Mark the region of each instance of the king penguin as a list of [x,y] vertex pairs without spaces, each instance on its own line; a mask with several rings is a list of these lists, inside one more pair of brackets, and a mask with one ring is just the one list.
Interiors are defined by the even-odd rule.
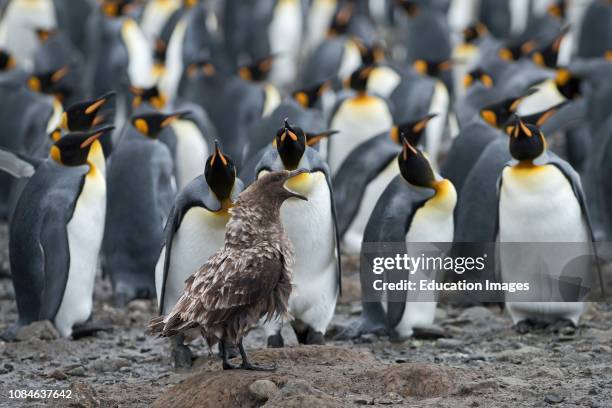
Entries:
[[[504,282],[531,282],[530,301],[517,301],[513,294],[506,294],[506,305],[518,332],[527,332],[534,321],[553,323],[561,320],[576,327],[585,308],[584,298],[580,296],[569,299],[564,296],[562,281],[572,279],[587,281],[588,265],[582,263],[580,267],[569,270],[566,266],[587,254],[596,254],[593,244],[594,238],[579,176],[568,163],[546,151],[546,139],[538,127],[524,123],[518,116],[510,132],[509,150],[513,159],[503,170],[499,183],[497,236],[499,242],[501,277]],[[550,245],[540,245],[536,243],[558,243],[560,250],[552,251]],[[510,242],[519,244],[503,245]]]
[[[223,247],[225,235],[225,227],[229,217],[228,210],[244,187],[242,181],[236,177],[236,169],[231,158],[223,153],[218,143],[216,143],[214,153],[206,159],[204,174],[197,177],[178,193],[165,228],[165,241],[155,269],[157,296],[160,314],[166,314],[173,308],[183,291],[186,279],[206,262],[210,256]],[[184,345],[184,336],[177,336],[173,341],[174,348],[175,366],[189,366],[191,362],[191,353],[188,347]]]
[[[436,306],[436,300],[428,294],[425,298],[421,297],[422,293],[405,291],[389,297],[388,303],[384,303],[381,298],[381,293],[375,290],[376,275],[372,273],[371,262],[384,243],[396,243],[404,248],[410,256],[420,256],[424,243],[451,243],[453,238],[453,214],[457,197],[455,189],[451,182],[437,175],[425,155],[404,139],[401,152],[398,156],[400,174],[394,178],[382,194],[373,211],[365,231],[361,257],[360,276],[362,291],[363,312],[358,327],[358,333],[386,330],[392,337],[404,339],[412,335],[414,328],[428,326],[433,324]],[[387,282],[408,278],[397,274],[385,276]],[[411,275],[410,280],[426,272],[418,270],[415,275]],[[413,243],[420,248],[412,248]]]
[[363,142],[392,127],[393,123],[393,117],[391,108],[385,99],[368,93],[366,89],[369,75],[373,71],[373,66],[363,66],[352,73],[348,82],[351,89],[355,91],[355,94],[339,101],[330,116],[329,127],[340,132],[329,141],[327,149],[327,159],[333,176],[339,170],[343,162],[353,149]]
[[[285,203],[281,209],[281,217],[284,228],[295,249],[295,262],[293,278],[294,289],[289,300],[289,310],[293,319],[291,323],[299,342],[303,344],[323,344],[326,330],[334,314],[337,297],[341,291],[340,280],[341,276],[339,239],[337,233],[335,207],[328,166],[320,157],[317,151],[307,146],[305,133],[300,128],[291,126],[286,120],[285,125],[276,133],[275,146],[266,153],[256,168],[256,174],[260,177],[270,171],[305,169],[307,172],[289,182],[288,187],[308,198],[308,202],[298,203]],[[269,347],[282,347],[284,343],[281,333],[282,321],[272,321],[264,327],[267,335]]]
[[92,309],[92,299],[99,252],[103,236],[106,202],[106,185],[103,175],[88,158],[89,149],[103,133],[110,131],[110,126],[86,132],[75,132],[60,138],[51,148],[49,158],[40,164],[29,180],[20,198],[11,222],[9,241],[11,269],[17,301],[19,321],[8,331],[14,334],[19,327],[41,320],[51,320],[63,337],[71,336],[74,326],[86,322],[90,317]]
[[176,186],[173,174],[173,162],[170,151],[158,138],[164,129],[180,115],[153,112],[134,116],[125,127],[109,162],[107,174],[108,186],[108,213],[102,250],[102,265],[104,274],[111,277],[116,303],[121,306],[136,298],[150,298],[155,296],[155,267],[163,240],[163,229],[172,206],[176,192]]
[[360,251],[364,231],[373,209],[381,195],[390,182],[399,174],[398,163],[395,159],[401,148],[401,139],[405,138],[415,146],[419,145],[428,123],[435,115],[429,115],[412,121],[395,125],[390,129],[362,143],[351,152],[333,179],[334,194],[338,211],[338,228],[345,252],[356,254]]
[[39,45],[39,40],[34,29],[35,27],[39,27],[47,29],[52,29],[57,27],[57,19],[53,2],[52,0],[11,0],[8,4],[1,17],[0,24],[0,47],[7,49],[15,58],[18,65],[29,71],[33,68],[33,56]]

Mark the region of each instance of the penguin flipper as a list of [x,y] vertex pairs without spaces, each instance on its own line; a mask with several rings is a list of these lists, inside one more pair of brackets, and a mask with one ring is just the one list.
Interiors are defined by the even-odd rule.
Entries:
[[40,244],[43,252],[44,264],[44,286],[41,296],[40,311],[39,320],[48,320],[53,321],[60,307],[68,279],[70,263],[70,252],[68,240],[67,222],[61,214],[51,210],[45,214],[41,231]]
[[17,178],[29,178],[34,174],[37,167],[44,160],[32,157],[31,157],[0,148],[0,169]]
[[579,204],[591,238],[594,261],[598,275],[599,282],[602,296],[605,300],[605,286],[602,273],[601,263],[597,251],[596,242],[593,230],[592,223],[580,177],[570,164],[560,158],[552,152],[547,152],[547,163],[553,165],[559,169],[569,182]]
[[[341,237],[345,234],[357,213],[364,193],[367,186],[389,163],[401,150],[400,145],[395,145],[386,132],[363,143],[355,148],[344,161],[333,179],[334,194],[339,211],[337,221],[339,234]],[[371,167],[366,165],[372,163]]]
[[[373,259],[377,257],[386,257],[390,253],[380,244],[391,243],[405,243],[406,235],[415,213],[434,193],[421,192],[411,187],[398,175],[391,182],[382,194],[371,215],[365,230],[361,254],[361,259]],[[386,314],[387,318],[387,327],[391,329],[397,326],[403,315],[406,305],[406,292],[399,292],[393,295],[393,301],[388,301]],[[360,276],[361,286],[364,291],[368,290],[372,293],[374,275],[370,266],[373,263],[361,261]],[[380,316],[382,308],[381,302],[364,302],[363,307],[365,318],[371,321],[376,321],[376,316]],[[385,282],[398,282],[401,277],[398,273],[385,275]],[[379,245],[371,247],[367,243]]]

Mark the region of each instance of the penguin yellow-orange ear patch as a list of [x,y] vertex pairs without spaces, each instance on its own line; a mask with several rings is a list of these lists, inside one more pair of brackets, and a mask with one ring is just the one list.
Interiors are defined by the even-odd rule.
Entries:
[[422,60],[417,60],[413,63],[413,67],[418,74],[424,75],[427,73],[428,67],[426,61]]
[[439,64],[438,65],[438,70],[441,71],[446,71],[451,69],[453,65],[453,63],[451,60],[447,60],[445,61],[444,61]]
[[480,79],[484,86],[488,88],[491,88],[493,85],[493,81],[492,77],[486,74],[483,74]]
[[557,70],[557,73],[555,79],[558,85],[565,85],[570,80],[572,76],[570,71],[568,69],[562,68]]
[[482,110],[480,114],[483,119],[488,123],[493,126],[497,126],[497,116],[495,112],[491,110]]
[[612,50],[609,50],[604,53],[604,58],[608,61],[612,61]]
[[61,151],[60,150],[57,146],[53,145],[50,150],[50,155],[53,160],[58,163],[62,163],[61,155]]
[[534,40],[529,40],[521,45],[520,49],[523,54],[527,54],[534,50],[536,48],[537,44]]
[[238,73],[240,77],[244,80],[251,80],[252,78],[252,74],[248,67],[241,67]]
[[40,92],[42,87],[41,84],[41,83],[38,77],[33,76],[28,79],[28,85],[30,89],[36,92]]
[[61,137],[61,132],[59,129],[55,129],[52,133],[51,131],[50,137],[53,142],[57,142]]
[[390,137],[395,143],[400,144],[401,144],[399,132],[399,128],[397,126],[393,126],[390,132]]
[[544,58],[542,54],[539,52],[537,52],[532,55],[532,59],[534,63],[540,66],[544,66],[545,64]]
[[519,123],[522,131],[526,134],[527,137],[532,137],[533,135],[532,131],[526,126],[524,122],[520,121]]
[[308,95],[304,92],[298,92],[294,94],[294,98],[301,106],[306,107],[308,106],[309,100]]
[[210,63],[206,63],[202,66],[202,70],[205,75],[209,77],[213,76],[216,74],[216,70],[214,65]]
[[500,58],[507,61],[511,61],[513,58],[512,52],[507,48],[503,48],[499,50],[498,54]]
[[140,131],[143,134],[148,135],[149,131],[149,127],[147,121],[141,118],[137,118],[133,123],[136,129]]
[[463,79],[463,84],[464,88],[468,88],[472,85],[473,81],[473,77],[469,74],[466,74]]

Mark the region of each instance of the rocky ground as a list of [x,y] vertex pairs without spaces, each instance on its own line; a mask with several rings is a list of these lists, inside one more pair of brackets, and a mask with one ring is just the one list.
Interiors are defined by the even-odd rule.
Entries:
[[[145,329],[148,319],[155,314],[153,301],[133,301],[126,310],[113,308],[109,283],[100,280],[96,288],[94,319],[110,326],[111,330],[77,340],[58,339],[52,327],[41,322],[20,332],[21,342],[0,344],[0,406],[11,406],[154,407],[337,407],[371,405],[423,407],[515,407],[519,406],[612,407],[612,307],[591,303],[578,330],[562,330],[560,334],[545,330],[520,336],[512,330],[510,319],[498,308],[475,307],[460,309],[444,306],[437,311],[437,323],[447,337],[436,339],[419,338],[397,343],[369,334],[355,341],[338,341],[331,337],[360,313],[358,282],[354,274],[345,279],[345,292],[326,346],[297,346],[292,332],[285,330],[288,347],[274,350],[264,349],[265,340],[261,331],[252,332],[246,343],[255,361],[264,363],[274,361],[279,365],[275,373],[222,371],[219,363],[201,343],[192,347],[199,356],[191,370],[177,372],[172,368],[167,341],[147,336]],[[16,319],[16,311],[11,282],[6,275],[6,253],[0,253],[0,332]],[[10,400],[10,389],[52,389],[73,391],[71,400]],[[0,229],[0,249],[6,246],[6,229]]]

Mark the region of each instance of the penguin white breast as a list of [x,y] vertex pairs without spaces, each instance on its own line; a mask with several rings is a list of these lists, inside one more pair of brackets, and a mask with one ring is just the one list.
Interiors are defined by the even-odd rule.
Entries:
[[[166,313],[174,306],[184,290],[186,279],[195,272],[217,251],[224,246],[225,227],[229,217],[228,212],[214,213],[202,207],[193,207],[185,213],[179,228],[173,237],[172,252],[165,289],[165,306],[161,313]],[[163,268],[165,260],[165,247],[156,266],[156,284],[158,300],[161,294],[161,288],[163,277]]]
[[528,169],[519,169],[512,167],[506,167],[503,172],[499,203],[500,214],[499,235],[501,242],[588,242],[589,238],[581,208],[574,193],[570,183],[560,170],[553,165],[546,165]]
[[567,99],[560,93],[553,80],[547,80],[535,86],[538,91],[522,100],[517,110],[517,115],[527,115],[542,111],[562,102]]
[[154,83],[153,76],[153,59],[151,50],[148,41],[136,22],[128,17],[123,23],[121,30],[121,35],[128,52],[129,62],[127,68],[130,84],[136,87],[147,88],[151,87]]
[[8,3],[1,23],[0,24],[0,32],[2,32],[2,38],[0,38],[0,47],[6,48],[15,58],[18,64],[29,70],[33,67],[32,57],[39,44],[34,28],[55,28],[57,24],[54,6],[52,0],[13,0]]
[[342,163],[352,150],[362,143],[374,136],[392,127],[392,118],[387,105],[383,99],[368,95],[363,96],[358,96],[344,101],[335,114],[330,124],[330,128],[340,131],[328,142],[328,159],[333,175],[339,169]]
[[262,117],[267,117],[280,105],[281,101],[281,96],[278,90],[274,85],[270,84],[264,84],[264,105],[262,115]]
[[359,210],[356,215],[345,234],[343,238],[343,249],[349,253],[359,253],[362,245],[364,231],[371,214],[375,206],[382,194],[393,178],[399,174],[399,168],[397,160],[394,159],[368,184],[364,192],[363,197],[355,197],[356,200],[360,200]]
[[85,178],[82,190],[76,201],[73,215],[67,226],[70,263],[68,277],[62,301],[55,317],[54,322],[59,332],[66,337],[70,335],[74,324],[84,322],[91,316],[93,291],[98,260],[104,229],[106,209],[106,183],[104,177],[100,171],[93,167]]
[[309,10],[307,22],[307,36],[305,44],[307,51],[312,51],[324,40],[327,29],[329,27],[336,9],[337,1],[335,0],[314,0]]
[[[514,294],[507,294],[508,309],[515,323],[528,317],[548,318],[563,317],[577,323],[584,308],[584,304],[577,302],[545,302],[559,295],[558,287],[547,278],[542,279],[543,275],[559,276],[569,262],[590,252],[590,236],[581,208],[569,182],[560,170],[551,164],[530,169],[504,168],[499,203],[499,230],[501,275],[504,282],[530,282],[530,295],[539,301],[529,302],[511,302]],[[508,242],[517,243],[584,243],[580,244],[538,245],[503,245]]]
[[430,163],[435,171],[439,170],[437,161],[447,123],[447,119],[449,108],[450,99],[448,91],[446,87],[441,81],[437,80],[435,86],[429,109],[429,114],[438,114],[428,122],[426,132],[426,149]]
[[151,44],[153,45],[155,41],[159,36],[165,24],[174,11],[176,11],[181,5],[178,0],[154,0],[148,2],[145,7],[142,16],[140,24],[143,32]]
[[386,66],[380,66],[373,69],[368,79],[367,88],[369,93],[377,94],[386,98],[388,98],[400,83],[401,77],[392,69]]
[[271,53],[278,55],[274,60],[270,76],[270,80],[278,86],[283,86],[288,84],[295,78],[297,69],[297,59],[299,55],[302,35],[302,13],[300,1],[296,0],[279,0],[274,10],[273,18],[268,29],[268,35]]
[[183,46],[186,30],[188,25],[186,19],[182,18],[177,24],[170,38],[167,49],[166,56],[166,71],[160,81],[160,88],[168,97],[170,101],[174,101],[183,71]]
[[208,148],[205,142],[204,137],[197,126],[192,122],[188,120],[176,120],[170,124],[177,138],[176,155],[175,165],[177,166],[177,179],[178,189],[181,189],[204,171],[204,159],[209,156]]
[[59,127],[61,122],[61,118],[63,113],[63,107],[61,103],[54,97],[49,97],[51,100],[53,111],[47,123],[46,130],[47,134],[49,134]]
[[443,181],[444,187],[415,212],[406,235],[406,242],[421,242],[426,243],[449,242],[453,241],[454,228],[453,215],[457,198],[457,194],[453,185],[448,181]]
[[290,312],[293,316],[306,322],[318,330],[323,332],[333,314],[337,293],[336,275],[337,259],[334,224],[331,208],[331,200],[330,191],[325,176],[321,171],[302,175],[288,183],[288,187],[306,196],[308,201],[293,199],[287,200],[281,208],[281,217],[284,228],[294,247],[295,255],[295,262],[293,280],[295,286],[290,299]]
[[342,57],[340,66],[338,70],[338,77],[341,79],[348,78],[354,71],[360,67],[362,63],[362,59],[361,54],[357,45],[351,40],[346,40],[344,47],[344,51]]

